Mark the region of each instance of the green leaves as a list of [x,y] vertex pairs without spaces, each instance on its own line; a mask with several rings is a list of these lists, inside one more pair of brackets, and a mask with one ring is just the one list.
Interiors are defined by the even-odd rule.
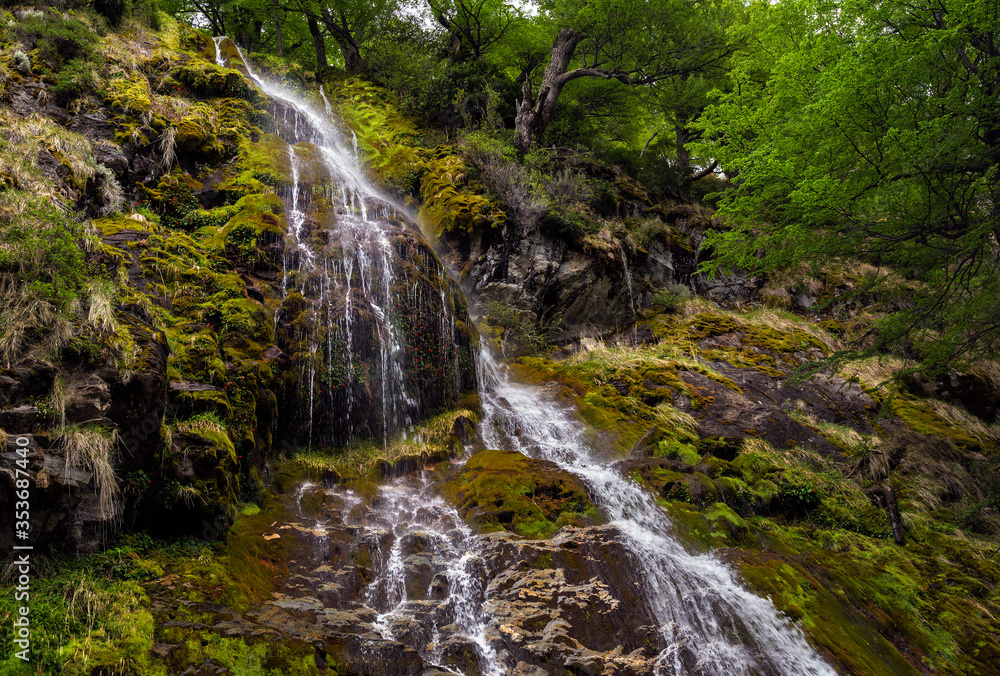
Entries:
[[947,0],[935,11],[898,2],[869,3],[788,0],[772,5],[755,5],[748,25],[734,29],[748,46],[737,61],[728,85],[706,115],[701,127],[717,141],[706,147],[736,179],[734,188],[723,200],[720,215],[733,229],[709,240],[722,256],[708,267],[736,266],[765,272],[806,262],[816,267],[835,257],[852,258],[898,271],[900,276],[883,276],[883,284],[906,284],[907,296],[878,327],[878,347],[912,346],[929,363],[942,364],[964,353],[994,352],[1000,335],[1000,313],[983,299],[997,291],[997,187],[988,177],[996,175],[1000,161],[1000,127],[995,102],[1000,83],[996,49],[997,9],[988,10],[983,3]]

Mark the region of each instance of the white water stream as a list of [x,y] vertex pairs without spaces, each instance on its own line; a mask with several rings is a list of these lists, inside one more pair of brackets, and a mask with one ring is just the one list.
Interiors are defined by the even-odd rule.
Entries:
[[[294,291],[311,300],[315,310],[313,335],[307,339],[313,358],[302,360],[301,381],[309,386],[308,412],[308,445],[314,445],[316,432],[313,415],[316,393],[332,398],[341,356],[346,356],[347,380],[358,378],[352,319],[356,310],[374,318],[378,356],[374,374],[365,376],[376,383],[381,430],[367,430],[387,440],[395,431],[412,423],[419,404],[419,392],[410,391],[405,382],[403,336],[393,313],[397,286],[395,253],[389,238],[398,225],[393,218],[404,211],[371,183],[358,160],[356,138],[349,146],[331,116],[332,106],[321,90],[323,111],[298,94],[258,74],[234,44],[250,78],[273,100],[280,102],[279,133],[288,144],[288,172],[292,183],[286,201],[287,234],[284,250],[282,287],[286,295]],[[323,189],[333,213],[324,213],[324,221],[337,226],[318,238],[316,227],[309,228],[310,208],[314,207],[316,185]],[[229,67],[225,41],[226,37],[215,37],[217,65]],[[347,388],[347,420],[353,420],[353,389]],[[359,287],[365,308],[357,308],[358,299],[351,289]],[[331,399],[325,402],[330,409],[338,404]],[[328,327],[340,326],[337,334]],[[326,377],[326,387],[317,386]],[[354,429],[344,436],[354,438]],[[342,336],[335,345],[334,335]]]
[[519,451],[530,457],[548,460],[584,480],[592,499],[629,540],[633,562],[645,578],[646,596],[655,612],[669,647],[658,656],[656,673],[665,676],[747,676],[770,675],[835,676],[835,672],[805,640],[801,632],[781,616],[770,601],[743,589],[732,570],[715,556],[690,554],[674,535],[672,523],[647,490],[613,470],[605,459],[599,459],[582,426],[562,407],[541,395],[538,388],[512,383],[504,366],[498,365],[487,350],[482,351],[480,370],[484,418],[480,430],[487,447]]
[[[690,554],[676,539],[670,521],[646,490],[617,473],[597,457],[583,428],[568,412],[533,388],[511,382],[505,370],[484,350],[479,369],[484,415],[480,430],[487,447],[508,449],[553,462],[584,481],[593,500],[626,536],[633,561],[622,563],[637,568],[645,578],[644,589],[669,647],[657,657],[657,676],[835,676],[835,671],[823,661],[797,628],[782,617],[770,602],[743,589],[732,570],[715,556]],[[247,63],[247,72],[267,95],[285,103],[286,126],[293,129],[289,159],[293,184],[289,201],[286,270],[296,273],[286,287],[316,300],[328,315],[323,320],[344,327],[349,362],[352,368],[351,275],[358,274],[365,299],[375,317],[380,354],[383,439],[409,423],[417,394],[408,392],[403,379],[401,337],[389,311],[395,281],[384,214],[371,211],[395,207],[368,181],[356,158],[329,117],[330,103],[321,91],[325,114],[297,95],[255,74]],[[511,673],[512,666],[502,664],[489,640],[491,621],[483,612],[486,594],[483,564],[477,553],[477,536],[465,525],[455,509],[437,496],[426,478],[407,476],[384,485],[362,525],[376,541],[392,543],[377,549],[381,560],[373,561],[374,577],[367,587],[365,603],[379,613],[376,628],[384,638],[396,638],[411,603],[404,573],[404,545],[410,538],[422,537],[437,569],[435,585],[446,590],[439,600],[442,621],[452,626],[451,635],[460,635],[476,646],[479,673],[489,676]],[[331,178],[330,189],[342,240],[336,258],[303,233],[307,214],[298,185],[303,154],[317,152]],[[431,664],[447,663],[437,640],[441,626],[431,628],[432,640],[413,646]],[[304,375],[309,383],[321,375],[321,364],[312,363]],[[334,313],[336,294],[349,311]],[[217,37],[217,62],[228,66]],[[453,319],[445,315],[441,320],[454,331]],[[335,350],[331,344],[316,349]]]

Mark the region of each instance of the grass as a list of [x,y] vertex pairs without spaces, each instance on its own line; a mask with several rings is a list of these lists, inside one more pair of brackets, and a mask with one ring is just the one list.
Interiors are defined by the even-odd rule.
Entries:
[[109,520],[117,517],[120,510],[120,490],[113,463],[113,456],[117,440],[117,431],[99,427],[90,427],[68,426],[59,431],[54,438],[65,454],[65,471],[72,467],[92,473],[98,500],[98,506],[102,518]]
[[477,415],[470,410],[458,409],[443,413],[399,435],[383,446],[371,440],[362,440],[332,452],[315,450],[296,453],[292,462],[304,468],[311,476],[330,471],[346,474],[366,475],[380,460],[391,464],[406,456],[422,456],[428,452],[448,451],[451,434],[456,419],[464,417],[475,422]]
[[206,432],[221,435],[228,435],[228,429],[226,424],[215,411],[212,411],[200,413],[174,425],[174,429],[178,432],[182,432],[202,433]]

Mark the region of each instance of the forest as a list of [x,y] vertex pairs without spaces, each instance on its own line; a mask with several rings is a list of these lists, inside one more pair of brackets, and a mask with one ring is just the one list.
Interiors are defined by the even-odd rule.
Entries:
[[333,72],[357,75],[391,93],[404,113],[448,137],[474,131],[521,155],[550,149],[620,167],[659,199],[706,204],[730,227],[707,242],[720,253],[705,269],[734,266],[767,272],[821,264],[843,256],[901,273],[911,284],[877,284],[859,294],[877,296],[898,310],[874,323],[870,334],[878,350],[902,353],[933,369],[956,360],[995,354],[998,325],[995,314],[996,176],[999,155],[997,9],[991,2],[783,2],[779,3],[636,1],[515,3],[461,0],[453,2],[294,2],[168,3],[162,9],[218,35],[229,35],[248,52],[282,58],[320,77]]
[[243,0],[0,0],[0,604],[0,674],[347,676],[807,676],[1000,674],[1000,3],[989,0]]

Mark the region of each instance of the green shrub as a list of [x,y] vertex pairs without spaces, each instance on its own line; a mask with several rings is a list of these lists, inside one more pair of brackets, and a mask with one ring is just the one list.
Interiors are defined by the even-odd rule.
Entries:
[[65,308],[77,294],[84,278],[84,260],[77,242],[79,226],[66,218],[47,198],[29,197],[19,207],[17,217],[0,221],[0,273],[13,272],[30,289],[59,308]]
[[16,34],[28,40],[34,39],[36,46],[34,52],[37,60],[43,63],[54,72],[61,70],[67,63],[77,59],[88,61],[93,69],[94,49],[98,38],[88,26],[77,19],[65,18],[58,14],[46,14],[38,16],[28,16],[17,25]]
[[89,91],[93,91],[96,87],[93,72],[93,66],[84,59],[73,59],[66,64],[56,77],[56,82],[52,90],[59,103],[64,105]]
[[549,328],[533,320],[530,315],[503,302],[491,301],[484,306],[488,321],[505,357],[510,358],[539,355],[550,350]]
[[685,301],[689,300],[692,296],[690,290],[685,286],[681,284],[672,284],[666,288],[658,291],[653,295],[652,302],[653,307],[660,312],[669,313],[677,312],[683,305]]

